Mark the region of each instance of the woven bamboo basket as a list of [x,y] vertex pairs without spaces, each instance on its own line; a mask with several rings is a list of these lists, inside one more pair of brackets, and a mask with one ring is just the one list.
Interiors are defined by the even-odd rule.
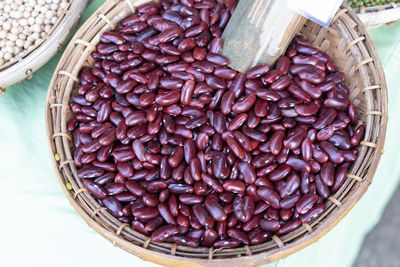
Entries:
[[[366,126],[366,134],[359,147],[359,153],[348,174],[348,178],[341,188],[326,201],[326,210],[318,218],[290,233],[280,237],[274,236],[272,240],[262,244],[230,249],[193,248],[167,243],[154,243],[150,238],[135,231],[130,225],[120,222],[95,200],[78,179],[76,167],[72,158],[72,145],[70,133],[66,129],[66,124],[72,116],[69,106],[70,96],[75,93],[78,86],[78,75],[82,66],[89,66],[94,62],[90,55],[103,32],[114,29],[120,20],[133,13],[137,6],[149,0],[109,0],[94,13],[75,35],[65,51],[56,69],[48,90],[46,109],[46,117],[48,138],[53,155],[59,153],[61,160],[53,161],[58,179],[71,204],[90,226],[115,245],[145,260],[168,266],[251,266],[264,264],[287,256],[307,246],[316,241],[338,223],[351,209],[364,194],[371,182],[383,150],[387,121],[387,89],[382,66],[372,42],[363,25],[357,16],[346,4],[342,5],[329,28],[324,28],[312,22],[308,21],[299,33],[312,41],[314,46],[331,55],[335,63],[346,75],[346,84],[350,89],[350,98],[357,108],[359,118]],[[72,183],[72,190],[67,190],[66,183]],[[243,257],[238,258],[239,253]]]
[[61,15],[53,26],[51,30],[44,40],[31,49],[25,50],[16,58],[12,59],[11,61],[0,67],[0,94],[4,93],[7,87],[12,85],[25,79],[32,79],[33,73],[51,59],[53,55],[61,50],[64,43],[78,22],[87,3],[87,0],[70,0],[68,6],[63,11]]
[[354,10],[357,14],[366,27],[367,28],[373,28],[381,25],[386,24],[390,25],[399,20],[400,20],[400,3],[391,3],[389,4],[380,6],[368,7],[363,7],[355,9]]

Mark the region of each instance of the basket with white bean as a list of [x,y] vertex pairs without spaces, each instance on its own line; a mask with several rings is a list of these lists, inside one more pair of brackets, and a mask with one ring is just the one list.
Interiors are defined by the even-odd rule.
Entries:
[[41,43],[50,32],[57,20],[68,5],[67,0],[31,0],[27,1],[19,0],[6,0],[0,2],[0,67],[11,61],[16,60],[21,53],[26,53],[32,50]]
[[61,47],[78,21],[87,2],[86,0],[0,0],[0,93],[7,87],[24,79],[32,77],[32,73],[48,61]]

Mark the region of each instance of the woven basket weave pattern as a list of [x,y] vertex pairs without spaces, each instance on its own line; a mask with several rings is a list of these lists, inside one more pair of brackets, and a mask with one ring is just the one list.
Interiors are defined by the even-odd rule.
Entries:
[[[93,61],[90,55],[99,41],[102,33],[116,27],[121,20],[134,12],[134,7],[149,1],[143,0],[137,1],[133,0],[119,1],[108,1],[84,24],[71,41],[58,65],[49,88],[46,112],[47,129],[52,153],[57,153],[62,157],[59,162],[54,161],[57,174],[63,189],[71,203],[88,224],[114,244],[145,259],[165,265],[175,266],[196,263],[203,265],[219,264],[218,266],[239,265],[258,265],[284,257],[314,242],[340,221],[361,197],[366,190],[372,179],[383,149],[387,120],[387,105],[386,84],[381,64],[370,38],[356,15],[344,4],[336,15],[333,25],[327,29],[308,21],[300,33],[312,41],[313,45],[331,56],[340,70],[346,74],[345,84],[350,88],[350,99],[357,108],[359,118],[366,126],[366,134],[360,146],[357,159],[352,165],[346,181],[340,189],[326,201],[326,211],[309,224],[305,224],[289,234],[280,237],[274,236],[272,240],[263,244],[230,249],[191,248],[172,244],[151,242],[150,238],[135,231],[127,224],[122,224],[94,199],[77,177],[77,170],[72,158],[72,146],[70,134],[66,131],[66,124],[72,116],[69,106],[70,96],[76,92],[79,70],[86,65],[91,66]],[[68,182],[72,184],[73,189],[69,192],[64,185]],[[237,258],[238,253],[244,257]]]

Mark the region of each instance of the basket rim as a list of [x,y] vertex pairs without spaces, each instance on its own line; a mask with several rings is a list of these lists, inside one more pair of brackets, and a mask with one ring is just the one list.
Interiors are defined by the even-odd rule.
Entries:
[[63,9],[62,13],[53,26],[50,31],[40,43],[27,50],[23,50],[21,54],[14,58],[2,66],[0,66],[0,94],[5,92],[6,88],[25,79],[31,79],[34,72],[45,64],[58,52],[60,52],[65,42],[79,21],[82,13],[87,4],[88,0],[69,0],[67,7]]
[[379,6],[367,7],[362,7],[353,9],[367,28],[369,29],[385,24],[390,25],[394,23],[400,19],[400,3],[391,3]]
[[400,7],[400,3],[391,3],[384,5],[380,5],[376,6],[366,7],[352,8],[355,12],[357,14],[362,13],[366,13],[379,12],[392,9],[399,9]]
[[[179,265],[183,266],[195,263],[203,265],[220,264],[231,264],[233,258],[202,259],[198,258],[190,258],[162,253],[139,246],[122,238],[113,231],[106,228],[90,216],[78,202],[70,191],[67,190],[60,170],[59,163],[53,158],[53,164],[56,171],[57,177],[63,190],[71,204],[88,224],[91,227],[115,245],[146,260],[164,265],[175,266]],[[366,191],[373,178],[376,169],[380,159],[381,154],[377,153],[374,161],[370,165],[368,173],[357,189],[357,194],[351,194],[349,198],[346,202],[337,212],[338,217],[333,217],[323,223],[323,226],[316,228],[312,233],[281,248],[275,248],[268,251],[234,259],[236,265],[245,265],[250,259],[255,262],[267,263],[287,256],[315,242],[324,235],[338,223],[353,207]],[[54,88],[53,83],[62,64],[62,58],[55,71],[51,82],[49,86],[46,105],[46,125],[50,148],[53,153],[56,153],[52,146],[53,139],[52,132],[53,127],[51,121],[52,116],[50,104],[51,92]],[[383,122],[379,130],[379,139],[377,144],[378,148],[382,148],[384,143],[386,133],[387,121],[387,95],[386,82],[382,71],[381,80],[381,92],[383,99]],[[343,4],[344,10],[341,14],[348,13],[361,29],[366,38],[370,40],[369,36],[358,17],[350,9],[347,4]],[[382,70],[382,67],[380,60],[376,53],[374,45],[370,43],[372,56],[377,64],[377,69]],[[107,1],[89,18],[87,22],[98,15],[107,5]],[[86,23],[79,29],[68,46],[69,47],[74,45],[73,41],[81,34]],[[62,57],[66,56],[65,52]],[[66,106],[59,106],[62,108]]]

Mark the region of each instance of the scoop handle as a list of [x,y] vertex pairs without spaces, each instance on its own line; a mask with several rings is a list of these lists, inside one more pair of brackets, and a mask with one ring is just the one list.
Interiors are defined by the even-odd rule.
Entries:
[[244,73],[250,68],[258,64],[273,64],[279,56],[283,54],[287,48],[292,38],[303,26],[306,21],[306,19],[287,7],[288,0],[241,0],[237,6],[234,13],[224,31],[222,36],[224,43],[222,50],[222,54],[230,60],[229,66],[236,70]]

